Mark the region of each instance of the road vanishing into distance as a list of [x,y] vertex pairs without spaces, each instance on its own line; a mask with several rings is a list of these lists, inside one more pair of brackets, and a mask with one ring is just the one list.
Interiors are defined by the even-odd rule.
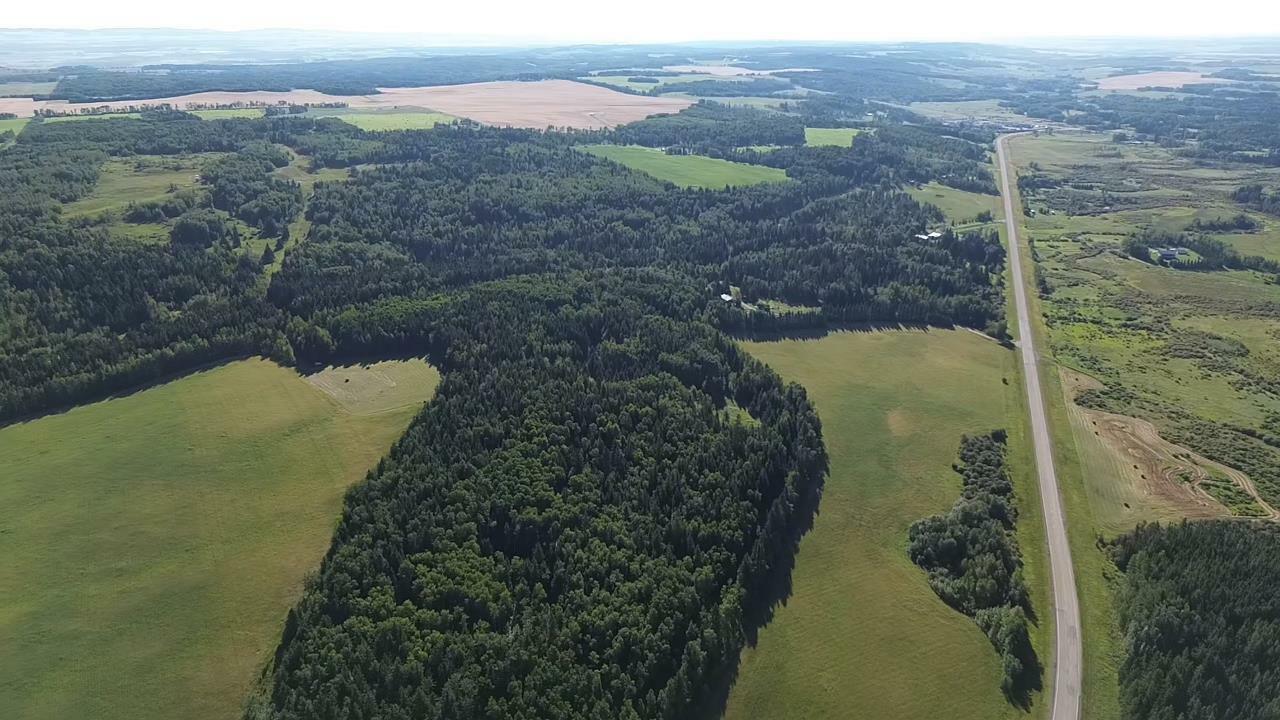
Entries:
[[1032,428],[1035,459],[1043,509],[1051,570],[1056,633],[1054,648],[1051,720],[1079,720],[1082,684],[1082,652],[1079,602],[1060,493],[1054,465],[1045,405],[1041,388],[1039,365],[1020,253],[1020,243],[1011,190],[1011,179],[1015,177],[1008,159],[1007,141],[1012,135],[999,136],[996,144],[1008,244],[1008,256],[1012,271],[1018,328],[1018,344],[1021,354]]

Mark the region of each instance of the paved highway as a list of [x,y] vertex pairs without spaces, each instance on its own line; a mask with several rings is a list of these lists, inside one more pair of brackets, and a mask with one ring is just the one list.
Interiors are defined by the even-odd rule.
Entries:
[[1020,349],[1032,427],[1034,450],[1047,537],[1051,570],[1056,634],[1054,646],[1051,720],[1079,720],[1082,684],[1082,652],[1079,603],[1061,499],[1054,464],[1036,350],[1027,297],[1027,283],[1023,276],[1020,243],[1010,184],[1014,176],[1008,160],[1007,141],[1011,134],[997,139],[997,154],[1001,172],[1001,185],[1008,242],[1009,259],[1012,269]]

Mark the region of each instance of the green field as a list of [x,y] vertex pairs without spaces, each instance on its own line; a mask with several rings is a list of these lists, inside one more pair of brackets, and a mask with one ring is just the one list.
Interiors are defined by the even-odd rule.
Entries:
[[92,120],[109,120],[114,119],[137,118],[141,117],[141,114],[136,112],[123,112],[121,113],[87,114],[81,115],[71,115],[48,117],[44,118],[44,122],[62,122]]
[[28,97],[46,95],[53,92],[57,84],[57,80],[49,82],[0,82],[0,97]]
[[1026,116],[1017,114],[1001,106],[998,100],[976,100],[969,101],[914,102],[907,107],[911,111],[932,119],[947,121],[980,120],[1003,122],[1030,123]]
[[[726,715],[727,719],[874,718],[878,720],[934,718],[986,720],[1041,716],[1038,697],[1030,715],[1008,704],[999,688],[1001,673],[995,652],[972,620],[942,603],[906,553],[907,529],[916,520],[947,509],[959,495],[961,481],[951,469],[962,435],[1006,426],[1011,432],[1011,457],[1020,505],[1019,535],[1035,609],[1047,616],[1043,537],[1036,486],[1030,475],[1015,354],[991,341],[965,331],[836,332],[821,339],[745,343],[746,349],[790,380],[805,385],[820,414],[831,467],[814,528],[802,541],[793,577],[793,593],[760,634],[758,645],[745,651]],[[1034,630],[1038,652],[1045,659],[1047,620]]]
[[589,145],[581,146],[582,150],[683,187],[721,189],[732,186],[745,186],[768,182],[781,182],[787,179],[785,170],[694,155],[669,155],[661,150],[636,146]]
[[[365,370],[330,370],[306,381],[293,371],[256,358],[231,363],[131,394],[0,429],[0,706],[0,717],[30,720],[84,718],[225,720],[239,716],[244,699],[276,646],[287,611],[297,597],[305,574],[315,568],[329,545],[345,490],[380,459],[433,390],[439,375],[422,361],[377,364]],[[340,402],[317,390],[317,377],[360,390]]]
[[847,147],[851,146],[854,137],[862,131],[856,128],[819,128],[805,127],[805,144],[809,146],[836,146]]
[[1258,256],[1280,262],[1280,223],[1268,219],[1264,221],[1266,229],[1255,233],[1221,234],[1212,236],[1229,244],[1240,254]]
[[314,117],[336,117],[348,123],[369,131],[379,131],[429,129],[439,124],[446,124],[456,121],[456,117],[441,113],[426,111],[400,111],[366,112],[351,111],[335,112],[324,110],[318,110],[308,114]]
[[[21,133],[23,129],[30,120],[29,118],[13,118],[9,119],[0,119],[0,134],[11,130],[15,136]],[[0,150],[17,141],[16,140],[5,142],[0,142]]]
[[194,110],[188,112],[204,119],[211,120],[235,118],[261,118],[264,114],[264,110],[259,108],[234,108],[230,109]]
[[89,195],[65,206],[65,212],[70,216],[122,210],[131,202],[143,202],[161,199],[166,196],[171,187],[191,187],[196,184],[200,166],[216,154],[186,156],[142,156],[125,159],[111,159],[103,166],[98,183]]
[[980,212],[987,211],[991,212],[994,220],[1001,220],[1003,216],[1002,203],[999,195],[987,195],[961,190],[931,182],[919,187],[911,187],[906,190],[916,200],[937,206],[951,223],[964,223],[973,221]]
[[0,132],[12,131],[16,134],[20,133],[25,126],[30,122],[30,118],[10,118],[8,119],[0,119]]

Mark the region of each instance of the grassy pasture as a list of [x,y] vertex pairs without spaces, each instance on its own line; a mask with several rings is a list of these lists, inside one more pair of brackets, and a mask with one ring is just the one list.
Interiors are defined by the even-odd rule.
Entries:
[[[29,121],[29,118],[13,118],[11,119],[0,119],[0,134],[8,131],[12,131],[16,137],[23,129]],[[17,141],[16,139],[12,141],[0,142],[0,150]]]
[[948,121],[961,120],[982,120],[1008,122],[1029,122],[1028,118],[1001,106],[998,100],[914,102],[907,106],[909,110],[932,119]]
[[851,147],[853,138],[861,132],[858,128],[817,128],[805,127],[805,144],[809,146],[830,146]]
[[259,118],[264,116],[265,112],[262,108],[232,108],[228,109],[193,110],[188,112],[203,119],[210,120],[237,118]]
[[446,124],[456,121],[456,117],[441,113],[426,111],[381,112],[329,114],[321,110],[315,116],[332,116],[368,131],[379,131],[429,129],[439,124]]
[[49,82],[0,82],[0,97],[30,97],[51,94],[57,85],[57,81]]
[[11,118],[7,119],[0,119],[0,132],[12,131],[16,134],[20,133],[30,120],[30,118]]
[[785,170],[694,155],[668,155],[661,150],[636,146],[590,145],[582,146],[583,150],[599,157],[614,161],[636,170],[683,187],[721,189],[732,186],[743,186],[769,182],[781,182],[787,179]]
[[171,186],[191,187],[196,184],[200,166],[214,154],[188,156],[140,157],[109,160],[103,168],[97,185],[89,195],[65,206],[65,212],[70,216],[91,214],[111,210],[123,210],[130,202],[142,202],[161,199],[166,196]]
[[329,544],[345,490],[379,460],[433,390],[439,376],[421,361],[343,370],[354,397],[340,404],[289,369],[258,359],[234,362],[120,397],[0,429],[0,655],[0,717],[36,720],[81,717],[130,720],[238,718],[243,701],[278,641],[287,610]]
[[1220,234],[1212,236],[1225,242],[1231,246],[1239,253],[1246,256],[1259,256],[1280,262],[1280,223],[1274,223],[1268,220],[1266,230],[1257,233],[1237,234]]
[[1002,204],[999,196],[987,195],[961,190],[931,182],[923,186],[908,188],[908,193],[919,202],[932,204],[938,207],[952,223],[961,223],[974,220],[980,212],[989,211],[995,220],[1000,220],[1003,216]]
[[[744,651],[739,675],[729,698],[727,719],[874,718],[886,720],[939,717],[984,720],[1041,716],[1038,700],[1030,715],[1010,705],[999,690],[1000,671],[994,650],[973,621],[938,600],[922,573],[906,556],[907,529],[914,520],[948,509],[960,493],[960,481],[951,468],[962,435],[1006,426],[1011,432],[1011,456],[1021,511],[1019,533],[1035,608],[1047,617],[1043,534],[1035,485],[1031,475],[1015,355],[995,343],[965,331],[836,332],[820,339],[744,343],[746,349],[789,380],[804,385],[819,411],[832,466],[814,528],[802,541],[793,576],[793,594],[760,634],[758,644]],[[1043,659],[1049,621],[1032,631]]]
[[300,184],[304,197],[308,197],[317,182],[326,181],[341,181],[349,178],[349,171],[345,168],[321,168],[314,170],[309,168],[310,161],[304,156],[294,154],[290,164],[277,169],[272,173],[277,177],[292,180]]

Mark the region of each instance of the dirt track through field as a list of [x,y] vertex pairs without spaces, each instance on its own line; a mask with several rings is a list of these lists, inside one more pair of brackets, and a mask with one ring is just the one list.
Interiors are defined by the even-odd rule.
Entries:
[[1079,720],[1082,682],[1082,646],[1079,601],[1065,520],[1053,457],[1053,449],[1040,380],[1040,371],[1028,299],[1028,291],[1021,263],[1021,242],[1018,232],[1018,223],[1011,191],[1012,166],[1008,160],[1006,143],[1010,135],[998,137],[996,146],[1001,178],[1001,189],[1007,233],[1009,260],[1012,271],[1020,350],[1032,428],[1034,455],[1042,502],[1051,571],[1055,626],[1051,711],[1050,720]]
[[1191,519],[1223,517],[1223,507],[1200,485],[1211,477],[1207,468],[1218,471],[1254,500],[1270,518],[1276,518],[1276,512],[1259,496],[1255,487],[1246,475],[1234,469],[1214,462],[1163,438],[1150,422],[1136,418],[1093,410],[1081,409],[1090,426],[1114,452],[1131,464],[1133,474],[1138,475],[1136,483],[1144,494],[1155,496],[1177,508],[1179,512]]
[[359,96],[335,96],[313,90],[233,92],[209,92],[155,99],[93,103],[72,103],[21,98],[0,98],[0,113],[10,112],[22,117],[30,117],[38,110],[49,110],[65,113],[104,108],[120,111],[165,105],[184,110],[211,106],[239,104],[253,105],[345,103],[351,109],[417,108],[436,111],[492,125],[543,129],[548,128],[603,129],[643,119],[652,115],[676,113],[694,103],[686,98],[631,95],[601,87],[567,80],[544,80],[531,82],[493,82],[406,88],[380,88],[378,94]]

